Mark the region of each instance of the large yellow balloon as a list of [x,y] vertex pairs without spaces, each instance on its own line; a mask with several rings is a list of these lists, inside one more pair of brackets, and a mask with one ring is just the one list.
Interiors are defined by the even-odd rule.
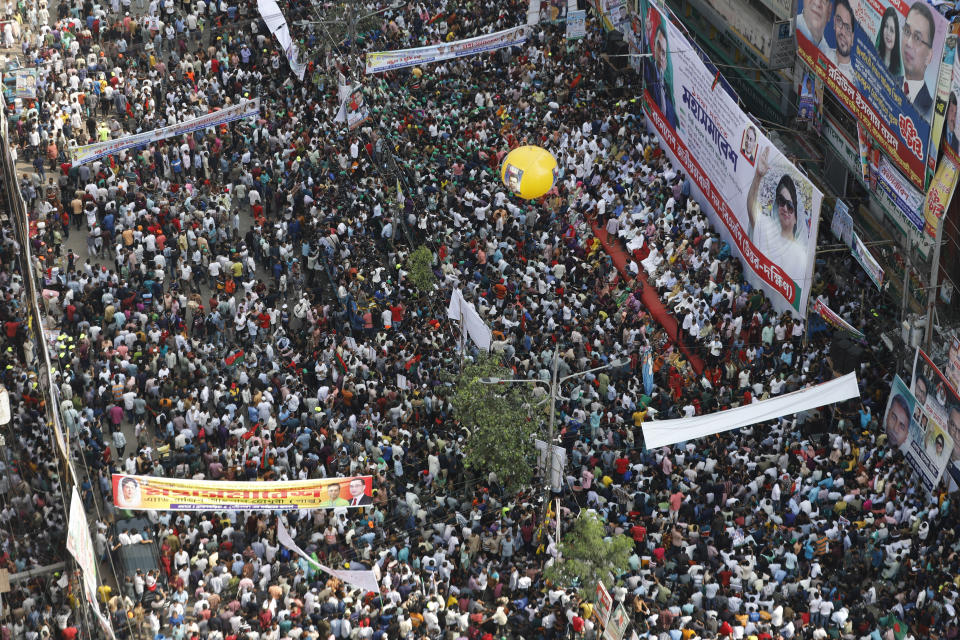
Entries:
[[529,200],[538,198],[549,192],[553,186],[557,175],[557,161],[549,151],[540,147],[527,145],[519,147],[510,152],[504,159],[501,169],[501,178],[505,186],[518,197]]

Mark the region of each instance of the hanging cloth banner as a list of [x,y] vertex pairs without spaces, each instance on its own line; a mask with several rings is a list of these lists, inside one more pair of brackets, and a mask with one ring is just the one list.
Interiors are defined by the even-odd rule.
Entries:
[[371,74],[478,54],[521,44],[526,41],[528,27],[524,25],[477,37],[447,43],[407,49],[366,53],[366,73]]
[[447,313],[448,318],[461,322],[461,329],[466,332],[481,350],[489,350],[492,339],[492,332],[483,321],[473,304],[464,299],[460,290],[456,288],[452,293]]
[[860,340],[865,340],[864,334],[845,321],[845,320],[828,307],[823,297],[819,296],[816,300],[814,306],[814,311],[819,314],[824,321],[835,329],[845,331]]
[[303,558],[313,565],[326,573],[360,589],[365,593],[381,593],[375,571],[370,570],[335,570],[318,563],[302,549],[295,542],[285,527],[282,521],[278,519],[277,526],[277,536],[278,542]]
[[834,380],[762,401],[711,414],[672,420],[645,422],[642,426],[646,448],[651,449],[688,441],[775,419],[860,396],[856,374],[852,372]]
[[204,129],[218,126],[234,121],[257,115],[259,111],[259,98],[255,98],[176,124],[120,138],[69,149],[72,165],[81,165],[121,151],[125,149],[142,146],[154,142]]
[[88,524],[81,499],[75,485],[72,491],[66,545],[68,552],[73,556],[81,570],[81,576],[83,591],[103,631],[111,640],[115,638],[110,620],[100,612],[96,597],[97,587],[96,558]]
[[258,10],[268,29],[276,38],[287,59],[291,69],[298,79],[303,80],[307,65],[301,61],[299,50],[289,33],[289,28],[276,0],[258,0]]

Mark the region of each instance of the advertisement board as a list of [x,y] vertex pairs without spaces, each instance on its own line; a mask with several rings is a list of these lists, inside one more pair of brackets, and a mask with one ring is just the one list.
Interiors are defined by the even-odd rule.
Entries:
[[796,42],[795,31],[791,20],[780,21],[775,22],[772,27],[770,51],[768,57],[770,69],[778,69],[792,67],[796,58]]
[[747,263],[746,276],[753,285],[762,288],[777,309],[803,317],[806,313],[812,275],[822,193],[786,158],[740,108],[736,100],[719,87],[717,71],[708,69],[696,50],[660,8],[646,0],[640,0],[640,13],[643,24],[640,47],[652,55],[643,58],[644,106],[668,156],[692,180],[695,196],[719,233]]
[[879,143],[883,151],[915,187],[924,189],[927,169],[932,172],[935,156],[930,156],[931,127],[940,66],[949,23],[924,0],[799,0],[796,21],[798,55],[819,76],[866,130],[867,134]]
[[[911,390],[917,401],[932,418],[945,430],[952,440],[954,445],[950,458],[951,462],[949,472],[956,482],[960,485],[960,394],[949,378],[937,367],[923,350],[918,348],[916,352],[911,383]],[[948,373],[950,370],[950,357],[948,353]],[[952,349],[953,357],[957,357],[957,351]],[[960,343],[952,345],[960,350]]]
[[115,507],[131,510],[208,510],[219,509],[242,510],[315,509],[369,506],[372,502],[372,476],[360,476],[297,481],[257,481],[247,482],[192,480],[160,477],[113,474],[112,479]]
[[899,448],[908,463],[919,476],[923,485],[928,492],[933,490],[939,482],[954,450],[954,440],[946,430],[925,409],[925,403],[918,400],[900,377],[896,376],[892,384],[883,422],[885,432],[891,445]]

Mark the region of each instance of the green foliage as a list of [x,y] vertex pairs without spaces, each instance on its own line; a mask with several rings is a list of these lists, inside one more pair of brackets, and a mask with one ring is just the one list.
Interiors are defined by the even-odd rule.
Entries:
[[609,590],[618,577],[629,571],[629,561],[634,545],[632,539],[620,533],[608,539],[604,524],[594,513],[583,510],[563,537],[560,547],[561,559],[547,569],[545,575],[557,585],[566,586],[576,583],[582,597],[593,600],[597,583],[601,580]]
[[513,372],[502,366],[496,356],[482,353],[476,362],[465,365],[456,382],[451,400],[457,417],[470,433],[466,443],[465,467],[484,473],[494,472],[503,487],[510,492],[529,483],[533,473],[534,446],[532,436],[539,424],[531,417],[530,384],[483,384],[478,379],[486,377],[505,379],[513,378]]
[[432,293],[436,278],[432,270],[433,255],[430,250],[425,246],[422,245],[407,256],[405,263],[405,268],[407,272],[407,277],[416,289],[421,293]]

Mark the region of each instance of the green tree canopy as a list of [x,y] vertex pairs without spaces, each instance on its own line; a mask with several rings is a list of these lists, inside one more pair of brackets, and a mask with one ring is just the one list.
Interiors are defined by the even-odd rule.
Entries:
[[421,245],[407,256],[405,263],[407,273],[407,277],[413,285],[421,294],[432,292],[436,278],[432,270],[433,254],[426,246]]
[[603,521],[593,513],[584,509],[574,521],[559,546],[562,557],[545,571],[546,577],[558,585],[565,587],[576,584],[582,597],[593,599],[597,583],[602,581],[608,589],[612,587],[618,577],[629,571],[629,561],[634,545],[632,539],[620,533],[608,538]]
[[533,474],[533,458],[535,451],[532,436],[537,431],[538,423],[531,414],[531,384],[483,384],[479,378],[492,377],[507,379],[515,377],[513,372],[501,365],[498,356],[482,353],[476,362],[465,365],[457,379],[451,400],[456,415],[469,433],[466,444],[465,467],[485,474],[493,471],[504,489],[512,491],[529,483]]

